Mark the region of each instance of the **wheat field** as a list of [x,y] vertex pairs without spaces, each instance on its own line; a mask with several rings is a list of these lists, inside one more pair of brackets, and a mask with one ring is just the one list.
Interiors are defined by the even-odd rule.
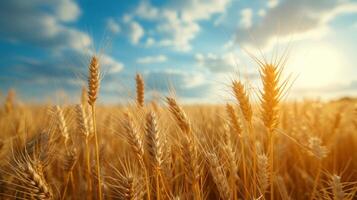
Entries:
[[136,98],[126,105],[114,106],[106,106],[98,103],[101,77],[101,66],[99,57],[93,56],[88,67],[88,85],[84,87],[77,104],[49,105],[27,105],[16,98],[16,92],[11,90],[4,99],[0,112],[1,148],[0,187],[1,199],[146,199],[150,200],[171,199],[284,199],[326,199],[341,200],[356,199],[357,185],[357,111],[356,102],[352,99],[326,102],[318,101],[287,102],[284,98],[292,83],[282,74],[283,67],[278,63],[267,63],[258,60],[261,81],[263,86],[259,91],[258,101],[252,101],[252,95],[246,82],[235,77],[227,88],[233,100],[221,105],[207,105],[203,104],[187,105],[183,104],[173,95],[149,102],[145,97],[145,81],[140,74],[136,74]]

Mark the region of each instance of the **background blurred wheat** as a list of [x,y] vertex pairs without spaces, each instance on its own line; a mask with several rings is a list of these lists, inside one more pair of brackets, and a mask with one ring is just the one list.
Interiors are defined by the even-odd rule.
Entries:
[[82,90],[82,97],[78,105],[34,106],[19,103],[13,90],[9,91],[0,112],[1,147],[1,180],[0,185],[1,199],[332,199],[336,200],[349,199],[356,199],[357,182],[357,108],[354,100],[346,100],[330,102],[308,101],[293,103],[282,102],[288,84],[282,76],[280,63],[259,63],[263,87],[260,92],[258,104],[252,104],[246,85],[240,80],[232,80],[231,90],[235,100],[224,105],[208,105],[182,106],[174,96],[169,96],[164,101],[145,102],[145,84],[141,74],[136,76],[137,89],[134,103],[123,106],[96,106],[100,84],[100,59],[94,56],[89,67],[88,86]]

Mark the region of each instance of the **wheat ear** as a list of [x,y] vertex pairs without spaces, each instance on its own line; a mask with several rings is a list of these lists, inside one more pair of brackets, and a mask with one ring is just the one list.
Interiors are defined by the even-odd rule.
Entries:
[[137,106],[142,108],[143,106],[144,108],[144,91],[145,87],[144,85],[144,81],[141,75],[140,74],[136,74],[136,79],[135,77],[136,83],[136,100]]
[[229,124],[233,129],[239,138],[241,136],[242,132],[242,130],[240,122],[238,116],[237,116],[233,106],[231,104],[227,103],[226,106],[226,110],[229,117]]
[[86,106],[88,105],[88,96],[87,89],[84,85],[81,90],[81,97],[80,99],[81,105]]
[[[249,138],[251,143],[250,147],[252,147],[252,151],[253,169],[252,167],[253,175],[253,181],[257,180],[256,179],[256,151],[254,143],[256,140],[255,132],[252,131],[252,122],[253,112],[252,107],[250,101],[249,95],[246,88],[242,82],[238,80],[234,80],[233,79],[231,88],[232,86],[233,93],[242,113],[244,118],[248,125],[248,130],[247,128],[248,136]],[[243,158],[243,164],[244,170],[243,168],[245,174],[247,173],[246,171],[245,158]],[[253,184],[253,192],[255,195],[256,191],[256,186],[257,185]],[[247,184],[246,179],[246,177],[242,177],[244,178],[244,184],[246,185]],[[242,141],[242,150],[244,148],[244,144]]]
[[11,173],[14,177],[15,182],[9,182],[8,185],[10,191],[16,188],[16,198],[18,194],[23,195],[23,197],[18,197],[21,199],[26,199],[33,198],[41,200],[53,200],[54,196],[53,192],[50,186],[45,178],[44,169],[44,165],[40,160],[33,158],[29,155],[27,151],[23,151],[25,152],[20,152],[16,153],[14,157],[13,162],[10,163],[10,167],[13,173]]
[[225,174],[221,165],[220,164],[218,159],[216,155],[214,154],[208,153],[207,155],[207,159],[209,164],[209,168],[212,175],[214,181],[218,189],[220,195],[222,199],[228,199],[226,200],[232,199],[232,193],[229,187],[229,185]]
[[145,126],[146,134],[146,140],[147,148],[149,155],[153,171],[155,177],[156,195],[157,199],[160,199],[160,185],[161,167],[163,160],[163,149],[161,140],[161,136],[157,125],[156,116],[154,112],[150,112],[147,114],[146,123],[146,128]]
[[231,133],[230,129],[228,125],[227,125],[225,126],[224,127],[224,142],[223,146],[225,154],[226,154],[229,165],[229,176],[230,182],[232,189],[233,195],[233,199],[236,200],[237,198],[237,190],[239,178],[238,173],[239,170],[238,169],[236,153],[234,149],[234,145],[232,144],[231,137]]
[[137,172],[132,169],[134,167],[129,164],[127,160],[125,163],[120,162],[122,166],[121,170],[118,169],[113,166],[112,166],[115,176],[116,177],[108,177],[108,182],[107,180],[108,185],[113,191],[116,196],[120,199],[127,200],[132,200],[143,199],[143,197],[142,184],[139,176]]
[[148,171],[147,171],[144,160],[144,146],[137,130],[131,117],[128,113],[124,113],[124,119],[123,123],[124,131],[126,132],[126,136],[128,140],[129,145],[130,145],[139,161],[140,164],[144,171],[145,175],[146,184],[147,196],[149,200],[151,199],[150,187]]
[[243,84],[239,81],[233,81],[232,83],[232,87],[234,95],[236,99],[239,104],[241,110],[246,121],[250,124],[252,120],[252,114],[253,116],[252,108],[250,102],[249,97],[247,93]]
[[73,175],[73,171],[74,167],[75,166],[78,159],[77,149],[73,148],[69,151],[68,151],[65,157],[64,164],[64,171],[67,173],[65,177],[65,186],[62,194],[62,198],[60,199],[64,200],[67,193],[68,186],[71,181],[72,183],[72,190],[74,191]]
[[191,130],[190,123],[185,113],[182,108],[178,105],[175,99],[170,97],[167,97],[166,100],[170,111],[175,118],[177,123],[178,123],[179,127],[183,132],[187,134],[191,134]]
[[260,154],[257,158],[257,167],[258,171],[257,176],[258,186],[260,194],[264,196],[264,195],[266,191],[269,186],[269,176],[268,161],[268,157],[264,154]]
[[189,182],[191,182],[193,186],[195,198],[200,200],[202,196],[201,193],[199,179],[200,174],[199,169],[197,149],[195,142],[195,139],[192,133],[191,125],[185,113],[181,107],[177,103],[175,99],[170,97],[166,97],[166,100],[169,107],[169,110],[176,120],[177,123],[182,132],[186,134],[181,138],[182,144],[182,150],[185,169],[186,174]]
[[343,190],[343,187],[341,181],[341,177],[337,175],[333,175],[332,178],[332,184],[334,200],[344,200],[345,198],[345,194]]
[[85,157],[87,169],[86,173],[87,189],[89,194],[91,194],[92,190],[91,171],[90,157],[89,138],[90,134],[88,124],[88,118],[83,105],[79,104],[80,105],[76,105],[75,109],[76,113],[76,118],[78,126],[79,131],[85,138],[85,149],[86,159]]
[[[242,131],[241,124],[239,120],[238,116],[237,116],[233,106],[229,104],[226,104],[226,110],[228,114],[229,118],[229,124],[235,132],[235,134],[239,137],[243,136],[242,135]],[[241,137],[239,141],[240,142],[241,154],[242,161],[243,175],[243,184],[246,185],[247,185],[247,174],[246,155],[245,144],[243,139],[245,138]],[[246,196],[249,194],[245,193],[245,197]]]
[[59,107],[61,106],[55,106],[54,109],[54,111],[56,115],[56,120],[58,129],[63,137],[65,142],[65,146],[67,149],[68,142],[70,138],[69,137],[68,127],[67,126],[63,112],[63,110]]

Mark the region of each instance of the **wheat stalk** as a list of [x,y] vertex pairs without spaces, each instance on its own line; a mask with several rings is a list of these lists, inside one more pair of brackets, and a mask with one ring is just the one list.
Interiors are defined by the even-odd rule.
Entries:
[[[247,176],[246,153],[245,148],[244,137],[242,137],[242,131],[241,124],[239,120],[238,116],[237,116],[233,106],[227,103],[226,106],[226,110],[228,114],[229,118],[229,124],[233,129],[234,130],[236,135],[241,138],[240,139],[239,141],[240,143],[241,153],[243,173],[243,184],[246,185],[247,185]],[[245,196],[248,196],[247,191],[245,191]],[[254,168],[253,171],[255,169],[255,165],[254,164]]]
[[144,157],[144,146],[137,130],[129,113],[124,113],[124,117],[123,126],[126,133],[126,136],[128,140],[128,142],[134,152],[142,167],[145,173],[146,184],[147,196],[149,200],[151,195],[150,191],[149,178],[147,170],[145,166]]
[[147,115],[146,121],[146,125],[145,129],[146,131],[146,140],[147,148],[149,155],[155,178],[156,191],[156,195],[157,199],[160,199],[160,180],[161,170],[163,159],[163,151],[162,144],[160,136],[161,136],[157,126],[156,116],[154,112],[149,112]]
[[88,190],[90,194],[92,190],[91,171],[90,157],[89,138],[90,137],[89,126],[88,126],[90,119],[88,122],[88,118],[87,116],[83,105],[79,104],[80,105],[76,105],[75,110],[77,115],[76,116],[79,131],[84,137],[85,135],[85,149],[86,159],[85,157],[87,167],[86,172],[87,190]]
[[189,182],[193,184],[194,194],[196,199],[201,199],[202,197],[200,188],[199,177],[200,176],[199,169],[197,150],[196,144],[195,143],[195,139],[192,133],[191,125],[185,113],[181,107],[177,103],[175,99],[170,97],[166,97],[166,100],[169,107],[169,110],[174,117],[181,131],[186,134],[182,136],[181,143],[182,141],[182,150],[185,169],[185,173],[187,176]]
[[73,170],[75,165],[76,165],[78,158],[78,156],[76,148],[72,148],[71,150],[67,152],[65,157],[64,164],[64,171],[67,173],[65,177],[65,185],[64,190],[62,194],[62,200],[65,199],[66,194],[67,194],[68,185],[72,180],[72,184],[73,190],[74,192],[73,175]]
[[210,171],[212,175],[214,181],[217,187],[219,192],[222,199],[228,199],[226,200],[232,199],[232,193],[229,187],[229,185],[225,174],[222,168],[216,155],[215,154],[207,153],[207,158],[209,165]]
[[274,147],[274,131],[278,125],[279,109],[279,104],[284,94],[288,79],[281,83],[281,77],[283,68],[278,63],[277,65],[273,64],[262,63],[258,61],[260,65],[260,75],[263,85],[263,89],[261,92],[261,98],[260,98],[262,110],[262,120],[267,130],[269,139],[269,155],[271,171],[270,176],[270,180],[271,184],[270,185],[271,199],[274,199]]
[[343,190],[343,187],[341,181],[341,177],[337,175],[333,175],[332,178],[332,184],[334,200],[344,200],[345,198],[345,194]]
[[225,126],[224,129],[224,141],[223,148],[225,153],[227,157],[227,160],[229,164],[229,175],[230,183],[232,188],[233,194],[233,199],[237,200],[237,194],[236,190],[238,186],[239,177],[238,174],[238,167],[237,162],[236,153],[233,147],[234,145],[232,144],[230,131],[228,126]]
[[102,200],[102,186],[100,168],[100,163],[99,146],[99,142],[96,125],[96,115],[95,104],[99,90],[100,82],[100,69],[99,60],[96,56],[92,56],[92,58],[89,65],[88,88],[88,102],[91,107],[92,115],[92,119],[93,131],[95,139],[95,145],[96,165],[96,169],[98,185],[98,192],[99,200]]
[[[252,130],[252,122],[253,112],[249,97],[249,95],[247,92],[246,88],[241,81],[237,80],[233,80],[232,83],[232,90],[237,102],[239,105],[242,112],[244,118],[248,125],[248,127],[247,131],[249,134],[248,136],[252,145],[250,145],[252,148],[252,156],[253,164],[252,168],[253,174],[253,181],[257,180],[256,179],[256,152],[254,142],[256,141],[255,134]],[[244,185],[247,185],[247,179],[246,158],[244,150],[243,152],[243,161]],[[254,183],[253,185],[253,192],[255,195],[256,191],[256,187]],[[243,151],[244,149],[244,145],[243,141],[241,142],[242,148]],[[246,197],[249,194],[245,194]]]

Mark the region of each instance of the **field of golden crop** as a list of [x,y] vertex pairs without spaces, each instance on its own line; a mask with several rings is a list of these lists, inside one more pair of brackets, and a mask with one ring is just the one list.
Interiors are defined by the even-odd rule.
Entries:
[[224,105],[182,105],[175,96],[164,97],[159,100],[149,102],[145,100],[145,83],[141,75],[136,76],[136,97],[131,104],[119,106],[105,106],[97,103],[98,93],[100,86],[100,62],[94,56],[89,66],[88,85],[82,92],[82,98],[77,105],[53,105],[33,106],[19,103],[15,96],[15,91],[10,91],[1,106],[0,116],[1,146],[0,187],[1,199],[147,199],[151,200],[168,199],[309,199],[331,199],[335,200],[356,199],[357,185],[357,103],[350,99],[331,102],[308,101],[298,102],[284,102],[284,96],[290,85],[281,75],[280,66],[275,64],[260,63],[261,82],[263,86],[260,90],[258,103],[253,103],[246,83],[238,79],[233,80],[229,88],[233,100]]

